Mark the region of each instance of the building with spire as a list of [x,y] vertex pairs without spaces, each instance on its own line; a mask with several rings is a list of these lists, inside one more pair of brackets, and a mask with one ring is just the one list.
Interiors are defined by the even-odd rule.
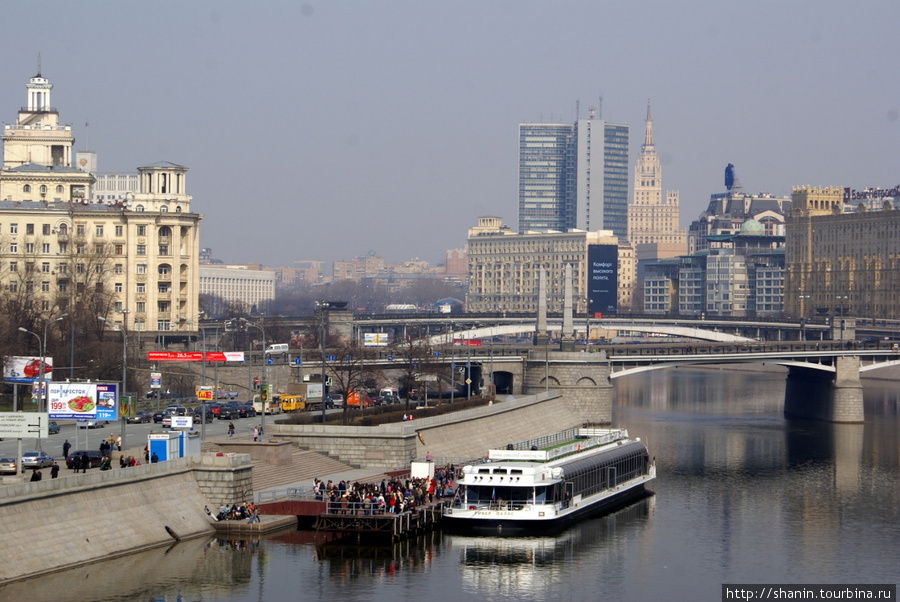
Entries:
[[623,240],[627,232],[629,126],[604,122],[592,108],[587,119],[576,119],[575,124],[555,123],[523,123],[519,125],[519,232],[548,231],[565,232],[575,228],[588,231],[609,230]]
[[633,177],[632,200],[628,207],[627,238],[634,248],[638,266],[638,279],[642,273],[642,266],[648,262],[679,256],[687,252],[687,232],[679,227],[679,196],[677,191],[667,191],[663,197],[661,165],[653,141],[651,107],[648,101],[646,120],[645,136],[641,151],[636,163]]
[[0,282],[7,301],[27,313],[21,318],[44,322],[64,313],[81,329],[96,328],[99,315],[132,331],[140,331],[145,342],[190,340],[198,317],[199,214],[191,212],[191,196],[186,193],[186,167],[165,161],[137,168],[137,189],[96,201],[91,191],[95,178],[91,172],[72,165],[74,140],[71,125],[60,125],[58,113],[49,100],[53,85],[39,71],[27,84],[27,102],[14,123],[3,125],[3,167],[0,173]]

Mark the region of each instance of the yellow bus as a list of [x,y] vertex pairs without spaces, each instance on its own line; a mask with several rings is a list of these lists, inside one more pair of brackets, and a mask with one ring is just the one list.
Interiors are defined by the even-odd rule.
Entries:
[[283,412],[304,411],[306,407],[305,401],[302,395],[285,395],[281,397],[281,407]]

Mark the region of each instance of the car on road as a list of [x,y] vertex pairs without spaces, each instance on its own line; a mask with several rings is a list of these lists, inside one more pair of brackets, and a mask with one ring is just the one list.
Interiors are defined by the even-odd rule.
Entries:
[[219,420],[232,420],[240,418],[237,408],[224,404],[220,405],[216,414],[216,418]]
[[16,458],[3,457],[5,458],[0,458],[0,474],[18,474],[16,461],[17,462]]
[[50,455],[43,451],[28,451],[23,454],[22,461],[23,468],[41,468],[51,466],[53,465],[53,459]]
[[150,423],[152,420],[152,415],[147,411],[137,411],[134,416],[130,416],[126,417],[126,423],[131,424]]
[[59,424],[55,421],[50,421],[48,425],[48,432],[50,435],[57,434],[60,432],[60,428]]
[[257,413],[251,402],[242,402],[237,404],[241,412],[241,417],[256,417]]
[[171,413],[167,410],[161,410],[154,413],[152,417],[154,423],[159,423],[163,422],[164,418],[167,416],[171,416]]
[[213,420],[214,416],[208,409],[205,413],[200,408],[196,408],[192,416],[193,421],[198,423],[202,422],[205,414],[205,422],[210,424]]
[[218,416],[219,409],[225,404],[218,402],[214,402],[210,403],[203,403],[206,407],[208,412],[212,412],[213,416]]
[[[90,467],[99,467],[103,457],[102,453],[98,450],[77,450],[70,453],[65,460],[67,467],[71,469],[76,468],[80,468],[80,462],[83,454],[87,453],[90,460]],[[78,462],[79,462],[77,466],[75,464],[77,456]]]
[[78,420],[78,428],[88,428],[86,429],[103,428],[107,422],[90,419]]
[[186,416],[190,414],[190,411],[184,406],[176,405],[171,406],[167,406],[166,410],[171,412],[172,415],[179,416]]
[[171,414],[166,414],[162,419],[161,424],[165,427],[171,427],[172,423],[173,415]]
[[343,394],[328,394],[326,397],[326,408],[330,409],[335,408],[343,407],[344,399]]

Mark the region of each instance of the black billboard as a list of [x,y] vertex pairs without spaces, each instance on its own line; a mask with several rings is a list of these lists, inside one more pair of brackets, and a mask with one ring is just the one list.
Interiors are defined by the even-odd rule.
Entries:
[[592,316],[597,317],[617,313],[618,285],[618,246],[614,244],[588,245],[588,281],[587,285],[588,295],[588,310]]

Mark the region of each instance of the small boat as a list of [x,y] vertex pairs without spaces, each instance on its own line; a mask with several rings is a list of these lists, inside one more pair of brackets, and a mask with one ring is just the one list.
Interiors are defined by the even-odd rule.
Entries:
[[498,450],[490,450],[483,462],[467,465],[463,468],[457,492],[451,504],[444,509],[444,523],[452,529],[505,535],[528,534],[543,530],[554,529],[585,517],[614,509],[645,494],[645,486],[657,476],[655,465],[641,439],[629,439],[626,429],[579,428]]

